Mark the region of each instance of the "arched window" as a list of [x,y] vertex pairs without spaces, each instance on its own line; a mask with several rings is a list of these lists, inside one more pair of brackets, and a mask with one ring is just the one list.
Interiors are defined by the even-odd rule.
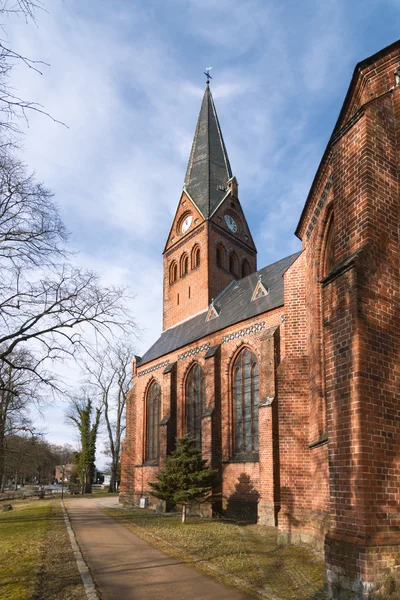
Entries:
[[229,257],[229,269],[230,273],[236,277],[237,277],[238,273],[238,260],[235,252],[231,252],[231,253]]
[[242,275],[241,273],[242,278],[247,276],[250,275],[250,266],[247,260],[245,258],[242,263]]
[[180,262],[180,276],[182,277],[188,274],[189,266],[189,259],[187,254],[186,253],[182,255]]
[[161,411],[161,389],[159,384],[155,381],[153,381],[148,389],[146,403],[146,460],[156,460],[159,456],[159,426]]
[[186,383],[186,396],[187,432],[196,442],[196,447],[201,449],[201,417],[205,408],[205,378],[204,373],[199,364],[195,364],[191,369],[188,375]]
[[258,418],[259,388],[258,365],[256,357],[249,349],[243,349],[235,360],[233,367],[233,407],[234,429],[234,450],[235,454],[254,454],[258,452]]
[[192,251],[191,260],[191,268],[194,269],[198,268],[200,265],[200,250],[199,246],[195,246]]
[[176,261],[173,261],[170,266],[169,273],[169,280],[170,284],[174,283],[177,279],[177,265]]
[[327,231],[325,238],[324,253],[323,268],[323,276],[326,277],[330,272],[333,268],[335,264],[335,247],[334,224],[333,214],[330,219]]
[[226,255],[224,247],[221,244],[217,246],[216,251],[216,259],[217,265],[221,268],[225,268]]

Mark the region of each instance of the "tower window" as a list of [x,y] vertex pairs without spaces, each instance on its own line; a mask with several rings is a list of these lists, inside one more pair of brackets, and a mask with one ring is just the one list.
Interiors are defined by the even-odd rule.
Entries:
[[200,265],[200,250],[199,246],[195,246],[192,251],[191,260],[191,268],[194,269],[198,268]]
[[191,369],[188,376],[186,384],[186,400],[187,422],[187,432],[196,442],[196,447],[201,449],[201,417],[205,408],[205,378],[204,373],[199,364],[195,364]]
[[187,254],[183,254],[180,261],[180,276],[182,277],[188,274],[189,266],[189,259]]
[[259,393],[259,386],[258,365],[256,357],[249,349],[244,349],[240,353],[235,361],[233,368],[233,389],[234,441],[234,454],[254,453],[258,453],[258,415]]
[[248,276],[250,273],[250,266],[247,260],[245,258],[242,263],[242,272],[241,274],[242,278]]
[[222,245],[218,245],[216,249],[216,258],[217,266],[221,268],[225,268],[225,263],[226,255],[225,250]]
[[178,272],[177,265],[176,261],[173,261],[170,266],[169,273],[169,280],[170,284],[174,283],[177,279],[177,274]]
[[153,381],[148,390],[146,402],[146,460],[156,460],[159,456],[159,425],[161,409],[161,389],[159,384],[155,381]]
[[232,252],[229,257],[229,269],[230,273],[236,277],[238,276],[238,260],[235,252]]

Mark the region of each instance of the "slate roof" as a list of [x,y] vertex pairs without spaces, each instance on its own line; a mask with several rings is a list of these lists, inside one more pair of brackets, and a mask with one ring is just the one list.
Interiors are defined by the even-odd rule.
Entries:
[[[201,212],[205,219],[209,218],[220,203],[226,194],[225,188],[232,177],[232,173],[227,153],[221,131],[212,95],[208,84],[207,84],[202,103],[198,120],[185,178],[184,188]],[[219,185],[223,189],[218,189]]]
[[[298,252],[266,267],[238,281],[231,282],[215,300],[215,305],[219,311],[219,316],[207,322],[206,317],[209,309],[165,331],[150,349],[143,355],[138,367],[215,332],[283,305],[284,301],[284,289],[283,274],[301,253]],[[251,299],[260,275],[264,286],[268,289],[269,293],[253,301]]]

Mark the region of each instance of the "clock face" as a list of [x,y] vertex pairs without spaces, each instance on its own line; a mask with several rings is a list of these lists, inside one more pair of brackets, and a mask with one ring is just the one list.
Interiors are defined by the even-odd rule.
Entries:
[[234,219],[229,215],[225,215],[224,219],[229,229],[234,233],[236,233],[238,229],[237,225]]
[[181,231],[183,234],[190,228],[192,221],[192,216],[190,215],[188,216],[187,216],[183,222],[181,227]]

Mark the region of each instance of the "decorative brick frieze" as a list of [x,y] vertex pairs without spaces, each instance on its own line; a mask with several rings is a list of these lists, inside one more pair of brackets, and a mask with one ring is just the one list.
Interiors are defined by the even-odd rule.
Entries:
[[137,377],[142,377],[146,375],[159,369],[160,369],[164,368],[168,366],[170,362],[169,360],[166,360],[146,369],[145,369],[137,374]]
[[233,340],[249,335],[261,332],[266,327],[266,323],[264,322],[257,323],[253,325],[235,332],[231,333],[222,337],[221,343],[224,344]]
[[177,360],[180,361],[192,356],[195,356],[204,351],[206,351],[210,348],[210,344],[206,343],[196,348],[191,349],[179,355],[178,356]]

